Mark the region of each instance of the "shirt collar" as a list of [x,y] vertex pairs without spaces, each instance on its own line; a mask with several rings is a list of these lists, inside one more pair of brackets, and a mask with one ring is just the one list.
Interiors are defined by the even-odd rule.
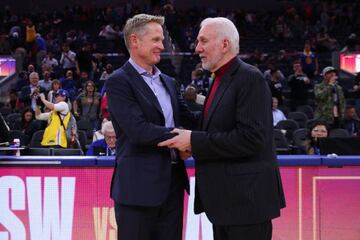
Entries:
[[151,74],[149,73],[143,68],[137,64],[135,62],[132,58],[129,58],[129,62],[135,69],[140,75],[145,76],[151,76],[156,77],[160,75],[161,73],[161,72],[155,65],[153,68],[153,73]]
[[226,72],[232,64],[236,58],[237,57],[234,57],[225,64],[219,68],[219,69],[215,71],[215,76],[221,78],[223,77]]

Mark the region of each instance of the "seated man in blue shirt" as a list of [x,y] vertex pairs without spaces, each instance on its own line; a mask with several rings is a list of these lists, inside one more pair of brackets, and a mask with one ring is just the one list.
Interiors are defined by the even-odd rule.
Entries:
[[102,139],[95,141],[90,145],[88,150],[86,154],[88,156],[111,156],[115,155],[116,138],[115,131],[114,129],[111,121],[108,121],[103,124],[101,132],[104,134],[104,139]]

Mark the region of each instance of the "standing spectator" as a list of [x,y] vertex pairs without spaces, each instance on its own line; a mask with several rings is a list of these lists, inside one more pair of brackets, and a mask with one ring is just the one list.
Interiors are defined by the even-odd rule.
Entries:
[[53,69],[57,67],[59,65],[58,60],[53,57],[53,53],[52,52],[48,52],[47,56],[42,60],[42,64],[46,64],[47,65]]
[[30,81],[30,85],[22,87],[20,99],[24,106],[29,106],[34,110],[35,110],[37,103],[37,99],[40,93],[45,93],[46,91],[44,88],[39,85],[39,76],[37,72],[32,72],[29,76]]
[[72,103],[74,101],[77,94],[76,82],[73,77],[73,73],[72,70],[68,70],[66,73],[66,76],[64,77],[60,80],[62,89],[64,89],[68,91],[69,95],[69,97]]
[[100,77],[99,85],[99,89],[103,89],[102,88],[105,82],[109,77],[112,73],[113,72],[113,68],[112,64],[107,64],[104,71],[103,72]]
[[43,79],[39,81],[39,85],[44,88],[46,92],[48,92],[52,89],[51,88],[52,83],[50,73],[49,71],[44,71],[43,74]]
[[51,88],[49,92],[48,91],[47,99],[49,102],[54,103],[55,103],[55,96],[59,89],[61,89],[62,86],[59,80],[58,79],[54,79],[51,84]]
[[38,33],[37,32],[35,40],[35,44],[36,50],[35,48],[36,54],[36,61],[37,67],[40,67],[42,64],[43,59],[46,57],[46,53],[47,49],[46,46],[46,42],[44,38]]
[[352,137],[353,136],[360,136],[360,121],[357,116],[355,106],[347,106],[345,111],[344,120],[342,126],[342,128],[346,129]]
[[311,50],[311,46],[309,42],[307,40],[304,45],[304,49],[300,56],[301,65],[304,72],[309,78],[313,78],[314,76],[318,75],[319,71],[319,67],[317,55]]
[[73,105],[74,111],[75,116],[83,120],[87,120],[91,122],[93,128],[95,131],[99,128],[100,110],[101,97],[100,93],[96,92],[96,88],[94,82],[92,81],[87,81],[85,84],[83,93],[80,94],[75,100]]
[[70,50],[70,48],[68,44],[66,42],[62,47],[62,51],[60,61],[60,65],[62,65],[63,72],[66,73],[67,73],[68,70],[70,70],[74,72],[76,71],[76,53]]
[[[40,112],[39,108],[36,108],[36,119],[46,121],[48,121],[48,124],[45,130],[42,141],[41,140],[41,145],[47,147],[57,147],[66,148],[71,147],[77,143],[75,142],[76,136],[76,122],[71,122],[71,115],[68,104],[66,103],[68,96],[67,90],[60,89],[55,96],[55,103],[52,103],[46,100],[44,94],[40,94],[39,97],[43,103],[50,112],[42,113]],[[67,137],[67,129],[71,129],[72,134],[71,139]]]
[[95,62],[91,52],[91,47],[90,43],[84,43],[84,44],[80,52],[78,52],[75,59],[76,59],[76,72],[79,76],[81,72],[84,72],[88,73],[90,81],[91,80],[93,80],[93,77],[94,71],[96,68]]
[[270,80],[268,83],[271,91],[272,97],[273,97],[277,98],[278,102],[278,105],[282,105],[283,101],[283,96],[282,89],[283,91],[283,86],[281,82],[281,77],[280,72],[278,69],[272,68],[270,71]]
[[31,54],[33,53],[33,49],[36,36],[36,31],[35,26],[31,20],[29,19],[27,19],[26,28],[26,33],[25,37],[26,43],[26,47],[27,51]]
[[295,61],[293,64],[293,68],[294,74],[290,75],[288,79],[288,86],[290,89],[290,99],[291,111],[296,111],[296,108],[299,106],[308,104],[308,90],[309,90],[311,86],[311,82],[307,75],[302,71],[302,67],[299,61]]
[[283,120],[285,120],[287,119],[283,112],[282,111],[278,109],[278,99],[275,97],[273,97],[272,100],[272,107],[273,123],[274,128],[277,124],[279,122]]
[[315,118],[326,121],[328,125],[332,128],[336,128],[340,127],[344,114],[345,108],[345,100],[343,91],[341,86],[337,85],[337,79],[338,79],[336,70],[333,66],[329,66],[324,68],[322,74],[324,78],[322,83],[316,85],[314,90],[315,94],[315,104],[316,102]]

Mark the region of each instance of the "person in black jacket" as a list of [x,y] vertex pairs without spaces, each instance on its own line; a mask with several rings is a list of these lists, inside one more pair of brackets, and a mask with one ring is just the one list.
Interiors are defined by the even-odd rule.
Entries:
[[274,147],[271,104],[271,93],[268,85],[261,72],[256,68],[244,62],[237,56],[239,51],[239,35],[235,26],[228,18],[208,18],[202,21],[197,39],[196,51],[200,56],[203,68],[215,73],[215,77],[205,103],[200,131],[193,131],[175,128],[172,132],[178,135],[159,144],[161,146],[192,152],[195,162],[196,174],[195,197],[195,214],[205,212],[213,226],[215,240],[270,240],[272,236],[272,219],[280,216],[280,209],[285,207],[285,202],[279,170]]

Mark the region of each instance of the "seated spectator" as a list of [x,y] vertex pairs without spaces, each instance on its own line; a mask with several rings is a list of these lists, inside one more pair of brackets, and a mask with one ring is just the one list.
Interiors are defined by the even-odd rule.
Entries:
[[10,90],[9,96],[7,100],[5,105],[6,107],[11,109],[13,112],[17,112],[19,109],[23,108],[23,104],[21,104],[19,99],[17,95],[17,91],[15,89],[11,89],[13,90]]
[[273,97],[272,100],[272,108],[273,122],[273,126],[276,126],[278,122],[282,120],[286,120],[287,119],[283,112],[282,111],[278,109],[278,99],[275,97]]
[[192,77],[191,85],[195,86],[197,90],[197,93],[201,94],[205,96],[207,95],[210,86],[210,82],[209,77],[207,77],[205,72],[201,67],[197,67],[191,74],[191,79]]
[[95,156],[99,155],[108,156],[114,156],[115,154],[116,140],[115,130],[114,129],[111,121],[109,121],[104,123],[101,130],[104,135],[104,139],[101,139],[94,142],[90,145],[88,150],[86,154],[88,156]]
[[329,128],[326,122],[322,121],[315,121],[309,131],[308,141],[307,139],[304,144],[306,154],[311,155],[317,154],[318,155],[320,154],[319,143],[318,139],[321,138],[328,137],[329,132]]
[[[2,143],[6,142],[11,141],[10,136],[10,129],[6,122],[1,113],[0,114],[0,143]],[[5,145],[7,145],[6,143]]]
[[283,83],[285,82],[283,81],[286,81],[284,74],[271,63],[267,65],[268,69],[264,71],[264,77],[269,83],[271,80],[271,76],[272,76],[271,72],[273,69],[277,70],[280,78],[280,82]]
[[94,132],[93,137],[92,143],[93,142],[94,142],[101,139],[104,139],[104,136],[102,132],[102,128],[104,124],[105,123],[109,121],[107,118],[104,118],[102,121],[101,125],[101,129],[98,129],[100,130]]
[[[55,103],[52,103],[46,100],[44,94],[40,94],[40,99],[44,104],[51,112],[42,113],[38,107],[36,110],[36,119],[46,121],[48,121],[48,125],[45,130],[41,144],[42,146],[51,147],[71,148],[78,147],[77,137],[76,132],[77,131],[76,122],[71,115],[67,101],[68,95],[67,90],[59,89],[55,96]],[[69,137],[69,132],[71,132],[71,136]]]
[[346,129],[349,132],[350,136],[360,136],[360,121],[357,116],[355,106],[347,106],[345,111],[344,120],[342,124],[342,128]]
[[19,130],[21,131],[31,139],[33,133],[40,129],[40,125],[35,119],[35,115],[34,111],[30,108],[25,108],[22,112],[20,121],[15,122],[14,125],[14,130]]
[[101,99],[101,107],[100,105],[101,111],[101,117],[99,117],[103,120],[104,119],[109,119],[110,117],[110,113],[108,111],[108,105],[107,96],[106,92],[105,92]]

